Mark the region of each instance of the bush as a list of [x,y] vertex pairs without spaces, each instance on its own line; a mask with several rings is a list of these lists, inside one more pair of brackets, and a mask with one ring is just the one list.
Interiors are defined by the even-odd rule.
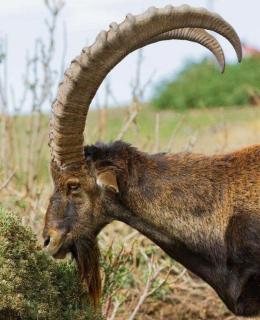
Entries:
[[6,212],[0,208],[0,319],[9,320],[30,320],[39,319],[50,320],[68,319],[82,320],[89,319],[94,320],[102,317],[95,315],[88,301],[86,293],[80,283],[74,263],[67,261],[58,263],[38,248],[36,242],[36,237],[29,228],[22,226],[15,215]]
[[250,103],[250,98],[253,92],[260,93],[260,58],[247,58],[240,64],[228,65],[223,76],[219,73],[215,65],[210,62],[205,60],[200,63],[187,65],[177,76],[173,81],[163,83],[157,88],[157,92],[153,100],[153,104],[159,109],[165,109],[170,108],[178,110],[182,110],[190,108],[197,108],[223,106],[246,105]]

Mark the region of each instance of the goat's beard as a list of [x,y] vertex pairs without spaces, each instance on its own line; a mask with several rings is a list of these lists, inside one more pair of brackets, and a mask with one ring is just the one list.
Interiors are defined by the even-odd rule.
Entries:
[[89,296],[92,301],[95,308],[97,308],[99,301],[101,297],[101,280],[99,258],[100,260],[100,253],[97,241],[96,239],[91,239],[83,237],[79,239],[75,240],[71,250],[72,254],[75,259],[77,263],[81,278],[83,282],[87,285]]

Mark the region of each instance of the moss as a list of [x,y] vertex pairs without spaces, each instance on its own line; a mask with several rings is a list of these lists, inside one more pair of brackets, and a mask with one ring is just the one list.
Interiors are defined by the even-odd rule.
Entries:
[[38,248],[36,242],[36,238],[31,229],[22,225],[15,215],[6,212],[0,208],[0,319],[20,319],[25,320],[42,319],[46,320],[73,319],[78,320],[89,319],[93,320],[102,318],[94,314],[93,310],[88,303],[87,295],[80,283],[77,272],[76,267],[73,262],[67,261],[58,263]]

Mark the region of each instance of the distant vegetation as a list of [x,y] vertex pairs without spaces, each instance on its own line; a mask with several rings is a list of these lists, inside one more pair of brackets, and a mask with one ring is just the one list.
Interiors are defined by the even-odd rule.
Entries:
[[219,73],[215,65],[205,60],[197,64],[188,64],[177,76],[174,80],[162,83],[159,87],[152,103],[159,109],[169,109],[182,110],[192,108],[197,108],[223,106],[246,105],[252,103],[255,95],[259,97],[260,89],[260,58],[247,58],[240,64],[236,64],[228,65],[224,74]]

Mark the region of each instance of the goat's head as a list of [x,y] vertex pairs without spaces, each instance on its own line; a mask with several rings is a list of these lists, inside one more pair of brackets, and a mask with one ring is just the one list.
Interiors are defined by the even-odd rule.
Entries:
[[[102,200],[104,199],[104,192],[101,191],[107,189],[105,198],[111,194],[118,193],[118,188],[115,175],[112,169],[108,166],[96,168],[92,167],[92,174],[89,173],[90,167],[72,170],[66,171],[57,166],[55,162],[51,163],[51,171],[54,184],[54,191],[49,203],[45,218],[45,227],[43,232],[44,240],[44,244],[50,254],[55,258],[64,258],[69,251],[76,260],[82,277],[88,283],[89,292],[96,304],[100,295],[99,251],[96,239],[97,235],[102,228],[111,221],[109,218],[103,214]],[[89,162],[86,161],[86,167]]]
[[96,304],[100,293],[99,255],[98,247],[96,242],[97,226],[99,214],[98,192],[94,181],[87,173],[82,170],[79,176],[78,172],[72,173],[72,170],[68,173],[64,172],[52,162],[51,170],[54,183],[54,191],[49,203],[45,218],[45,227],[43,232],[44,238],[44,244],[51,255],[56,258],[64,258],[69,251],[76,259],[82,277],[86,280],[91,294]]
[[159,41],[173,39],[185,39],[199,43],[211,50],[218,60],[222,71],[224,71],[225,62],[222,49],[216,39],[203,29],[208,29],[219,33],[228,39],[235,49],[239,60],[241,60],[241,46],[239,38],[233,28],[219,16],[204,9],[197,9],[186,6],[176,7],[168,6],[162,9],[152,8],[148,9],[144,14],[136,16],[128,15],[122,24],[111,23],[109,32],[104,31],[99,34],[94,44],[88,48],[84,48],[80,56],[73,60],[70,67],[65,73],[64,81],[60,84],[56,100],[53,102],[50,135],[50,145],[52,156],[51,168],[54,185],[54,191],[46,215],[44,234],[46,246],[54,257],[64,257],[67,252],[71,251],[78,263],[82,275],[87,281],[90,292],[96,301],[100,293],[100,279],[98,269],[98,247],[96,241],[96,235],[108,221],[102,211],[102,188],[109,189],[108,194],[118,192],[117,182],[112,170],[105,170],[97,171],[92,162],[88,162],[84,155],[83,142],[83,134],[88,108],[97,90],[108,72],[128,54],[137,49]]

